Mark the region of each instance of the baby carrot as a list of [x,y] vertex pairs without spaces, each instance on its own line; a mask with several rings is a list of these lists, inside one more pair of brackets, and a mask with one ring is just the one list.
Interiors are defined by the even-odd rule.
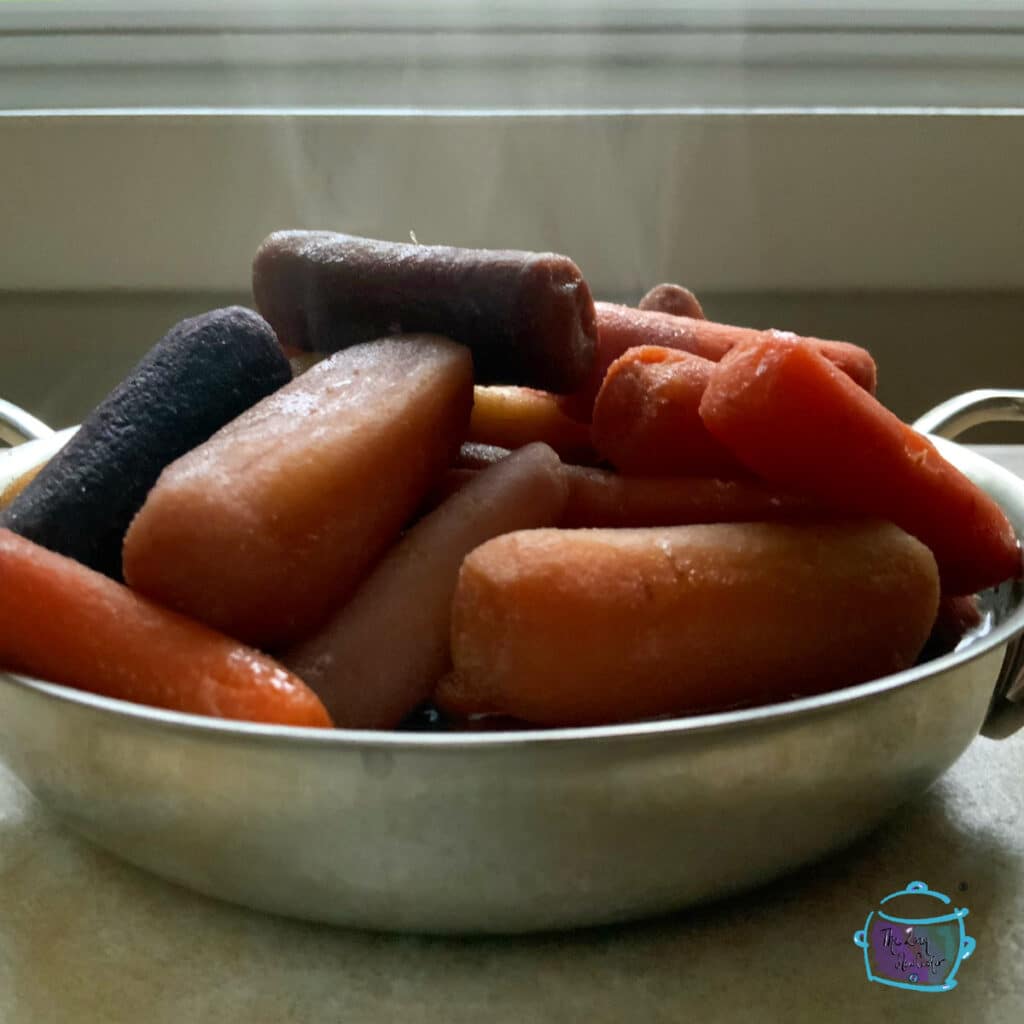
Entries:
[[768,486],[755,479],[720,479],[712,477],[628,477],[595,468],[566,466],[562,469],[568,479],[569,497],[560,525],[564,527],[597,527],[618,528],[761,521],[796,521],[822,515],[820,505],[796,493]]
[[587,425],[570,418],[561,407],[561,398],[551,393],[527,387],[511,386],[478,386],[474,387],[474,399],[468,434],[468,441],[514,450],[534,442],[545,443],[564,459],[592,463],[595,458]]
[[0,492],[0,510],[8,507],[34,479],[45,466],[45,462],[28,470],[14,479],[4,488]]
[[[612,362],[633,346],[651,345],[691,352],[716,362],[736,345],[756,338],[760,331],[665,313],[636,309],[604,302],[596,303],[598,335],[595,359],[586,383],[567,400],[565,408],[576,418],[589,419],[593,401]],[[864,349],[848,343],[803,337],[802,342],[822,353],[866,390],[873,394],[876,386],[876,367],[871,355]],[[797,338],[787,332],[769,332],[784,337]]]
[[662,283],[651,288],[638,303],[638,309],[665,313],[699,319],[707,319],[699,301],[693,292],[684,286],[671,283]]
[[744,466],[706,429],[699,415],[699,404],[715,363],[690,353],[652,346],[630,349],[610,366],[594,406],[591,434],[596,451],[622,474],[656,476],[711,476],[732,477],[747,474]]
[[123,549],[124,579],[139,592],[260,649],[277,650],[313,633],[346,600],[391,545],[458,450],[468,423],[472,391],[472,362],[468,350],[444,338],[422,336],[381,340],[345,349],[311,369],[252,408],[165,469],[126,534]]
[[938,583],[935,560],[925,546],[888,522],[805,523],[738,523],[637,530],[529,530],[503,535],[476,548],[462,563],[452,609],[453,673],[441,681],[433,699],[442,709],[459,714],[500,713],[544,726],[592,724],[723,708],[743,703],[775,701],[863,682],[908,667],[921,649],[937,611]]
[[467,487],[413,526],[378,564],[349,601],[332,618],[323,629],[283,655],[281,660],[309,683],[323,699],[335,721],[347,728],[393,728],[429,696],[435,682],[450,666],[450,629],[452,598],[463,557],[490,538],[514,530],[555,524],[566,499],[566,484],[557,455],[545,445],[528,445],[479,473]]
[[123,585],[64,556],[49,551],[3,528],[0,533],[0,666],[108,697],[189,713],[258,722],[330,728],[331,722],[318,697],[301,681],[267,656],[145,599]]
[[[828,515],[821,505],[800,494],[770,486],[754,478],[722,479],[711,477],[629,477],[597,468],[563,465],[562,470],[568,485],[568,499],[559,525],[566,528],[619,528],[762,521],[798,522],[813,518],[821,519]],[[432,509],[476,478],[481,469],[457,465],[446,473],[428,499],[425,511]]]
[[896,523],[930,547],[938,563],[945,593],[967,594],[1021,574],[1021,557],[1013,528],[996,502],[944,459],[932,445],[814,350],[792,339],[767,334],[736,350],[715,369],[699,408],[707,428],[755,473],[774,484],[795,488],[842,511],[884,518]]

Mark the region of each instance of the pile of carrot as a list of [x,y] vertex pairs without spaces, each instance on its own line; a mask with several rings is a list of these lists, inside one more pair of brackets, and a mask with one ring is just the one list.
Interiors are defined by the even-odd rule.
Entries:
[[[0,526],[0,667],[110,697],[193,714],[306,727],[395,728],[426,702],[458,729],[489,721],[543,726],[583,725],[722,710],[857,684],[907,667],[925,652],[947,649],[974,620],[974,593],[1023,574],[1019,542],[1001,507],[874,397],[878,371],[868,351],[851,344],[715,323],[689,289],[659,284],[633,308],[594,301],[578,268],[562,255],[397,246],[322,232],[271,235],[256,257],[257,297],[267,321],[247,327],[280,337],[295,374],[184,454],[172,454],[121,536],[122,564],[106,575],[18,534],[16,514]],[[146,382],[128,378],[99,409],[96,437]],[[75,500],[97,515],[108,496],[85,488]],[[6,499],[40,501],[29,476]],[[228,317],[220,329],[227,345],[244,346]]]

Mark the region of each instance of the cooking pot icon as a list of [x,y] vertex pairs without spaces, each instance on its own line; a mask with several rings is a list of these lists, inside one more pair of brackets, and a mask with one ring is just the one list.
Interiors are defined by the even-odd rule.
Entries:
[[[942,911],[952,903],[949,896],[931,889],[922,881],[912,881],[903,889],[890,894],[880,901],[880,907],[868,913],[864,928],[854,933],[853,942],[863,950],[868,980],[895,987],[921,991],[949,991],[957,985],[955,976],[962,961],[971,956],[975,948],[975,939],[965,934],[963,920],[969,912],[965,907]],[[914,914],[897,915],[896,910],[908,903],[913,903]],[[906,898],[899,908],[891,906],[886,911],[880,908],[902,897]]]

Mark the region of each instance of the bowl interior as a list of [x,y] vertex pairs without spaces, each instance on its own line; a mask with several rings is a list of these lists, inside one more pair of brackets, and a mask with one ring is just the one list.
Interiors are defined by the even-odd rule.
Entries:
[[[332,730],[325,731],[222,720],[159,709],[95,695],[72,688],[0,671],[0,680],[8,684],[27,687],[55,699],[92,707],[102,713],[129,716],[160,729],[213,731],[240,739],[260,734],[290,743],[404,747],[440,746],[445,747],[499,746],[505,744],[574,742],[590,738],[627,739],[649,734],[712,730],[750,726],[784,717],[812,714],[835,705],[860,700],[889,689],[913,683],[980,656],[1024,631],[1024,582],[1009,581],[978,596],[982,617],[980,624],[965,634],[954,650],[902,672],[843,689],[756,707],[675,718],[602,726],[536,730],[461,732]],[[1024,480],[978,453],[949,440],[931,436],[942,455],[991,495],[1004,509],[1019,537],[1024,537]],[[0,451],[0,494],[22,474],[52,457],[74,433],[74,427],[49,437]]]

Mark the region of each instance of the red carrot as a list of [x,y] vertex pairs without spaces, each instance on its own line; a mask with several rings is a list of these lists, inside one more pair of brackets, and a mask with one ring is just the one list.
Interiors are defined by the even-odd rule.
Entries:
[[[753,329],[726,325],[710,321],[598,302],[595,306],[597,315],[598,337],[594,364],[587,381],[564,407],[579,419],[589,419],[593,401],[612,362],[633,346],[651,345],[691,352],[716,362],[739,343],[754,340],[761,332]],[[867,391],[874,393],[877,375],[875,364],[870,354],[861,347],[843,342],[803,337],[802,342],[819,351],[838,366]],[[795,339],[789,332],[768,332]]]
[[642,476],[715,476],[728,478],[747,474],[745,468],[705,427],[699,415],[700,401],[715,363],[690,353],[651,346],[630,349],[610,366],[594,406],[591,434],[596,451],[622,474]]
[[[820,504],[794,492],[771,487],[753,478],[723,480],[711,477],[628,477],[597,468],[565,465],[562,471],[567,479],[569,497],[559,525],[564,528],[621,528],[760,521],[796,522],[826,518],[828,513]],[[474,479],[481,470],[470,468],[452,468],[444,477],[431,497],[428,508],[433,508]]]
[[796,522],[824,516],[821,505],[793,492],[768,486],[755,479],[724,480],[711,477],[627,477],[595,468],[565,466],[563,470],[569,482],[569,497],[560,526],[568,528],[619,528],[762,521]]
[[1021,573],[1021,557],[1013,528],[996,502],[944,459],[932,445],[811,348],[793,339],[766,334],[734,351],[714,370],[699,410],[708,429],[753,471],[770,483],[796,488],[838,509],[891,520],[927,544],[935,554],[946,593],[968,594]]
[[109,697],[195,714],[287,725],[328,727],[332,724],[321,702],[305,684],[273,660],[225,636],[146,600],[121,584],[70,559],[47,550],[5,529],[0,534],[0,666]]
[[673,315],[691,317],[697,319],[707,319],[699,301],[693,292],[684,286],[671,283],[662,283],[650,289],[638,303],[638,309],[666,313]]

